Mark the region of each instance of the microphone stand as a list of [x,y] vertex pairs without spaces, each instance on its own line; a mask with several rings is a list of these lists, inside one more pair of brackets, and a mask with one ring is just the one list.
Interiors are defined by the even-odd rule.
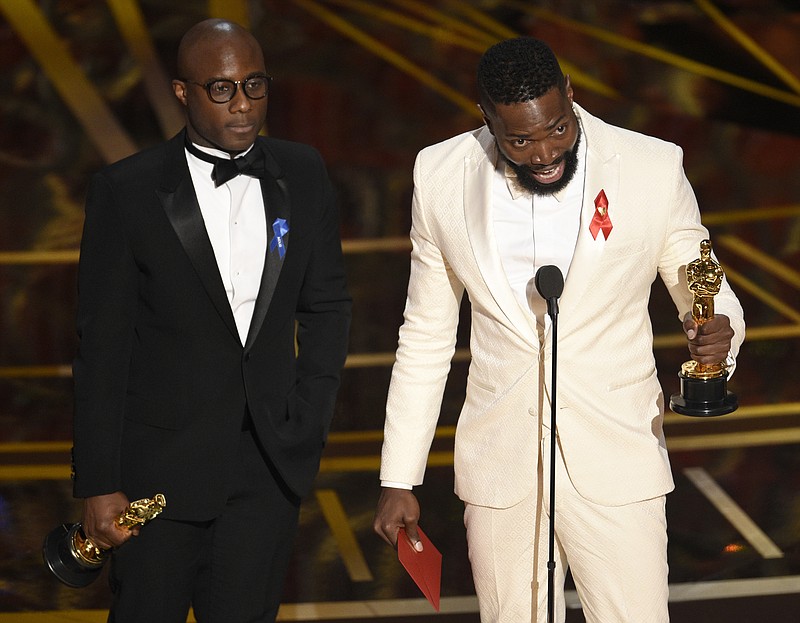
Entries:
[[548,314],[552,322],[552,345],[551,378],[550,462],[550,489],[549,556],[547,564],[548,574],[548,597],[547,601],[548,623],[554,623],[554,598],[555,550],[555,515],[556,509],[555,505],[556,437],[556,412],[557,348],[557,328],[558,308],[557,297],[553,296],[547,299]]
[[550,484],[549,558],[547,563],[548,575],[547,617],[548,623],[554,623],[554,598],[555,588],[554,583],[555,565],[555,520],[556,506],[555,502],[556,464],[556,403],[557,387],[556,383],[557,375],[557,331],[558,299],[562,294],[564,286],[563,276],[559,268],[554,265],[542,266],[536,273],[535,278],[536,288],[542,298],[547,301],[547,312],[551,319],[552,336],[551,405],[550,440]]

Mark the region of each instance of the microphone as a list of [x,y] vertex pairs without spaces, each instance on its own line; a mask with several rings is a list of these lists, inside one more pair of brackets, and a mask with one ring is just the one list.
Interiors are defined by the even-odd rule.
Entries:
[[553,319],[558,313],[558,306],[557,299],[561,296],[564,286],[564,280],[560,269],[554,265],[544,265],[535,273],[535,286],[541,297],[547,301],[547,307],[548,315]]

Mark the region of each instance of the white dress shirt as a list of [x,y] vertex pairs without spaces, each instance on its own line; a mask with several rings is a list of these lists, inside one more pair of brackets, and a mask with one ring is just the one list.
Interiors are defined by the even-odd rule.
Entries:
[[[200,209],[214,252],[222,281],[231,307],[242,344],[246,342],[255,303],[259,289],[267,251],[266,217],[261,189],[260,180],[246,175],[240,175],[216,188],[210,174],[214,165],[192,155],[187,150],[187,160]],[[199,150],[217,157],[230,158],[227,153],[211,148],[195,145]]]
[[491,209],[495,243],[508,281],[521,307],[529,313],[534,313],[539,324],[546,324],[547,320],[545,303],[536,290],[534,279],[539,268],[546,265],[556,265],[566,280],[573,256],[580,226],[580,216],[583,200],[585,164],[585,148],[583,140],[579,145],[578,167],[573,178],[565,188],[555,194],[546,196],[533,195],[520,189],[516,183],[516,174],[501,158],[495,169],[493,180]]

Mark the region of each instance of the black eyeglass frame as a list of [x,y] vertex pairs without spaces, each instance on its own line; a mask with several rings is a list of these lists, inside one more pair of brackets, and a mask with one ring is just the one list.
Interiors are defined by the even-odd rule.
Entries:
[[[266,74],[256,74],[241,80],[236,81],[227,79],[212,79],[204,83],[199,82],[184,78],[179,79],[183,82],[190,83],[204,88],[210,101],[216,104],[223,104],[228,103],[234,99],[238,90],[240,84],[243,86],[243,91],[246,97],[251,100],[257,100],[264,99],[269,93],[273,77]],[[228,99],[221,101],[215,100],[211,93],[211,86],[219,82],[233,84],[233,89]],[[249,81],[254,79],[262,79],[266,81],[266,87],[264,95],[259,97],[253,97],[247,92],[246,85]]]

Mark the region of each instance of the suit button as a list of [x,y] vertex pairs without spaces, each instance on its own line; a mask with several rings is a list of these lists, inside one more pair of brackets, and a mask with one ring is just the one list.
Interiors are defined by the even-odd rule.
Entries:
[[531,416],[535,416],[536,415],[536,411],[535,411],[534,407],[530,407],[528,410],[528,412]]
[[250,354],[249,353],[244,356],[244,360],[245,362],[249,362],[250,358]]

